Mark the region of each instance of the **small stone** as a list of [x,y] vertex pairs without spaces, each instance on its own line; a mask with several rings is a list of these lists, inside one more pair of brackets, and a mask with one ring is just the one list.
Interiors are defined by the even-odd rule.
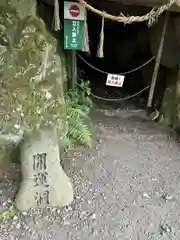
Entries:
[[152,178],[152,182],[153,181],[157,182],[159,180],[156,178]]
[[161,196],[162,199],[166,201],[170,201],[174,198],[170,195],[165,194]]
[[15,109],[18,111],[19,113],[22,109],[22,106],[21,105]]
[[51,211],[51,212],[55,212],[56,210],[56,208],[52,208]]
[[151,198],[148,193],[144,192],[146,193],[143,193],[143,197],[146,198],[150,199]]
[[13,218],[14,221],[17,221],[18,219],[19,218],[15,215]]
[[97,219],[96,218],[96,214],[95,213],[93,214],[89,217],[93,220]]
[[160,231],[161,235],[166,234],[164,233],[169,233],[167,234],[171,233],[172,229],[171,231],[171,227],[166,224],[164,225],[160,225]]
[[72,211],[72,207],[70,206],[68,206],[67,209],[68,211]]
[[16,225],[16,229],[20,229],[21,225],[22,224],[18,223]]
[[12,200],[10,199],[7,200],[8,203],[12,203]]
[[26,224],[24,228],[26,231],[29,231],[29,228]]
[[53,97],[52,96],[50,92],[46,92],[45,96],[47,100],[49,100]]
[[27,212],[22,212],[22,216],[27,216]]
[[20,125],[19,124],[15,124],[14,127],[15,129],[19,130],[20,129]]
[[170,201],[174,198],[172,196],[168,195],[167,194],[166,199],[168,201]]
[[84,211],[83,210],[80,214],[80,218],[84,218],[86,216],[86,212]]
[[59,208],[57,211],[57,214],[60,214],[61,212],[61,210]]
[[37,114],[41,114],[41,110],[38,106],[36,109]]

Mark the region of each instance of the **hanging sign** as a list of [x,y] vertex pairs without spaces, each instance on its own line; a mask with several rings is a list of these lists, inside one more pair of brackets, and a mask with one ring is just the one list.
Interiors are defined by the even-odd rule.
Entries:
[[85,9],[84,5],[74,2],[69,2],[65,1],[64,4],[64,49],[69,50],[80,50],[82,49],[83,31],[85,16]]
[[122,87],[123,85],[125,76],[121,75],[113,74],[108,74],[106,84],[107,86]]

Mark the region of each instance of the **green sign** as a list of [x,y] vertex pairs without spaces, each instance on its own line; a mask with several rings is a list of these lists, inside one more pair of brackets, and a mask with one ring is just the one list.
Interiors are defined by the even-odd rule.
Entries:
[[82,48],[83,32],[84,22],[83,20],[65,19],[64,20],[64,49],[69,50],[81,50]]

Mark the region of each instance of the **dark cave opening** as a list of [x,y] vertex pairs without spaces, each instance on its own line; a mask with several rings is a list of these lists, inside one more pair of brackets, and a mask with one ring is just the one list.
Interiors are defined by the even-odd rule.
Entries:
[[[84,72],[83,78],[89,80],[92,93],[101,97],[110,98],[123,98],[134,94],[140,91],[150,85],[155,62],[154,58],[150,63],[136,71],[131,72],[131,70],[136,69],[148,61],[153,58],[150,48],[149,37],[149,29],[146,23],[136,23],[124,25],[123,23],[119,23],[108,20],[105,20],[104,37],[104,58],[97,58],[97,50],[101,28],[101,24],[102,18],[88,10],[87,13],[87,19],[90,44],[90,55],[78,50],[78,54],[86,60],[91,65],[99,69],[109,73],[120,74],[129,71],[132,73],[125,74],[124,84],[122,88],[106,86],[107,74],[99,72],[90,67],[77,57],[78,68]],[[38,5],[38,13],[45,22],[49,31],[54,35],[52,30],[53,6],[46,5],[40,1]],[[165,85],[164,76],[166,73],[166,68],[160,65],[159,74],[159,79],[155,91],[154,102],[157,101],[155,108],[159,108],[160,106],[164,91]],[[126,7],[123,4],[122,11],[125,15],[142,15],[150,11],[148,8],[141,8],[136,6]],[[130,101],[145,109],[148,97],[149,89],[146,89],[144,92],[134,98],[130,99]],[[114,9],[112,13],[107,7],[106,11],[116,15],[122,9]],[[62,20],[63,18],[63,1],[60,4],[60,14]],[[93,5],[93,6],[102,10],[102,8],[97,5]],[[116,101],[116,105],[119,106],[120,102]],[[56,33],[55,37],[59,38]]]
[[[127,25],[107,20],[105,20],[104,35],[104,58],[97,58],[97,50],[101,28],[101,18],[88,10],[87,19],[90,44],[90,55],[79,51],[79,53],[88,63],[106,73],[102,73],[95,70],[80,59],[78,59],[78,67],[84,70],[85,76],[91,83],[92,92],[100,96],[107,98],[118,98],[124,96],[132,95],[140,91],[150,85],[151,80],[155,61],[154,58],[150,63],[136,71],[130,71],[139,67],[153,58],[151,53],[148,35],[149,33],[149,29],[146,23],[135,23]],[[107,72],[117,74],[121,74],[125,76],[123,88],[106,86]],[[141,94],[135,97],[135,101],[132,97],[132,101],[138,102],[141,106],[145,107],[147,101],[149,90],[147,89]],[[123,72],[131,72],[124,75]]]

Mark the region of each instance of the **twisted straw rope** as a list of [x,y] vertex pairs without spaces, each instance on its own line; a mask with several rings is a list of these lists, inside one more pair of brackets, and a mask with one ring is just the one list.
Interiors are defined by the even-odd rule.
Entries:
[[148,22],[148,26],[150,26],[155,22],[156,22],[159,17],[162,13],[170,8],[173,4],[178,3],[178,5],[180,4],[179,2],[180,0],[169,0],[169,2],[164,4],[159,7],[154,7],[150,12],[145,15],[141,16],[133,16],[127,17],[120,13],[120,16],[116,16],[106,13],[95,8],[89,4],[84,0],[76,0],[79,2],[84,5],[87,9],[95,13],[96,14],[100,15],[100,16],[110,20],[120,22],[126,24],[130,24],[136,22],[142,22],[146,21]]

